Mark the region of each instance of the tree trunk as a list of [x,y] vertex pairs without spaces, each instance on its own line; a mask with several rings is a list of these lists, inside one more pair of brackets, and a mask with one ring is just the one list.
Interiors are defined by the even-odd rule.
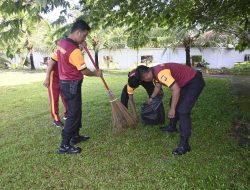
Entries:
[[191,63],[190,50],[190,45],[185,45],[186,59],[186,65],[190,67],[191,67]]
[[99,68],[99,66],[98,53],[99,53],[97,49],[95,52],[95,62],[98,68]]
[[139,63],[138,61],[140,60],[138,60],[139,56],[139,48],[137,48],[137,67]]
[[31,70],[35,70],[34,61],[33,55],[33,51],[31,49],[30,51],[30,58]]

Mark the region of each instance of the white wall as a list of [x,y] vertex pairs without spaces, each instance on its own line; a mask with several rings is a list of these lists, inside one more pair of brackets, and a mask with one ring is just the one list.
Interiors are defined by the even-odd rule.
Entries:
[[[123,49],[114,51],[104,50],[99,51],[99,58],[100,64],[104,64],[103,56],[113,56],[113,61],[117,63],[119,69],[130,69],[136,67],[137,61],[137,56],[139,63],[141,59],[141,56],[146,55],[153,55],[153,65],[157,65],[155,64],[170,62],[185,63],[185,48],[176,48],[175,50],[169,49],[165,50],[164,48],[149,48],[147,49],[140,49],[137,53],[137,50],[129,49]],[[190,55],[201,55],[206,62],[210,63],[209,68],[219,68],[223,67],[232,68],[236,62],[240,62],[244,61],[245,54],[250,54],[250,49],[248,49],[240,53],[240,52],[231,49],[221,48],[207,48],[200,51],[199,49],[195,48],[191,48]],[[33,56],[36,68],[42,68],[41,64],[43,61],[43,57],[50,56],[50,54],[43,54],[35,52]],[[88,67],[93,68],[92,64],[86,53],[85,58]],[[19,60],[18,56],[12,60],[12,63],[17,63]],[[94,53],[92,50],[91,53],[94,58]]]
[[[51,55],[49,54],[37,52],[34,52],[33,54],[34,64],[35,68],[46,68],[46,65],[43,65],[44,59],[44,57],[50,57]],[[22,60],[21,59],[19,56],[15,56],[14,58],[9,61],[13,64],[15,64],[20,65]],[[27,59],[29,60],[30,56],[30,54],[23,54],[22,56],[25,57],[27,55]]]
[[[192,47],[190,52],[191,56],[196,55],[201,55],[205,61],[209,63],[209,68],[219,68],[223,67],[232,68],[236,62],[243,62],[245,54],[250,54],[250,49],[248,49],[240,53],[240,52],[231,49],[221,48],[208,48],[201,50]],[[164,50],[164,48],[151,48],[147,49],[140,49],[138,53],[138,59],[139,63],[142,55],[153,55],[153,61],[154,65],[159,63],[174,62],[181,63],[185,63],[186,56],[184,48],[177,48],[174,50],[170,49]],[[100,63],[103,63],[103,56],[113,56],[113,61],[119,63],[119,68],[124,69],[135,68],[137,61],[137,51],[132,49],[123,49],[121,50],[112,51],[104,50],[100,51],[99,55],[99,59]],[[91,61],[85,55],[87,64]]]

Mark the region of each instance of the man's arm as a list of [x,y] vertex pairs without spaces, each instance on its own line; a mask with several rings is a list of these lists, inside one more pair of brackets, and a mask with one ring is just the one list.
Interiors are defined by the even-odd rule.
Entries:
[[154,90],[148,101],[148,103],[151,103],[153,98],[157,96],[161,90],[162,85],[160,83],[156,83],[155,86]]
[[128,97],[129,95],[129,104],[131,108],[132,113],[135,119],[136,118],[137,119],[136,109],[134,99],[133,94],[129,94]]
[[98,70],[92,71],[87,68],[86,68],[80,72],[83,73],[81,74],[88,76],[94,76],[101,77],[102,75],[102,70]]
[[178,103],[180,95],[180,88],[177,83],[175,83],[169,88],[171,89],[172,97],[171,105],[168,113],[168,117],[170,118],[174,118],[175,116],[176,111],[176,107]]
[[50,59],[48,63],[46,74],[46,77],[43,83],[44,86],[48,88],[50,84],[50,76],[51,72],[53,69],[56,62],[54,60]]

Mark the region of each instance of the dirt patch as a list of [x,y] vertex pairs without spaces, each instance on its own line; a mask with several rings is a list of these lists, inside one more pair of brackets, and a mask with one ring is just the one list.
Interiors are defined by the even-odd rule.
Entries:
[[231,80],[231,82],[233,93],[237,95],[239,99],[239,106],[242,113],[242,118],[240,118],[240,121],[235,122],[232,129],[231,133],[238,141],[240,146],[246,147],[250,150],[250,77],[248,76],[233,76]]
[[241,146],[250,150],[250,123],[242,122],[236,122],[235,124],[234,122],[234,127],[232,129],[230,133],[232,136],[236,138],[240,146]]

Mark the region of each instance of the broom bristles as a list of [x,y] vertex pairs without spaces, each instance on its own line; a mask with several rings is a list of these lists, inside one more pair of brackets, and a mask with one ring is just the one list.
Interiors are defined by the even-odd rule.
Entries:
[[119,101],[113,97],[109,98],[111,99],[110,104],[111,102],[112,121],[114,131],[117,132],[118,132],[126,128],[133,127],[135,127],[137,123],[137,119],[133,117],[133,116],[123,104]]

